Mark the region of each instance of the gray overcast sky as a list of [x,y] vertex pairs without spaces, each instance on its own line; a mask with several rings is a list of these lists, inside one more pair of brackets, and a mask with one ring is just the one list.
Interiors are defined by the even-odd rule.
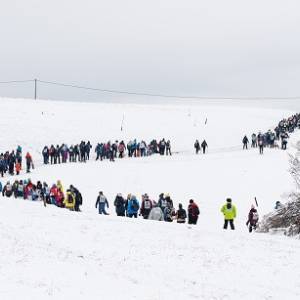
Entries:
[[[0,81],[37,78],[46,80],[85,85],[93,87],[155,93],[208,96],[300,96],[300,0],[293,0],[225,0],[110,0],[106,1],[98,0],[1,0],[0,19]],[[78,99],[90,99],[101,100],[113,97],[105,94],[39,85],[39,96],[43,98]],[[33,97],[32,84],[20,84],[11,86],[0,85],[0,96]]]

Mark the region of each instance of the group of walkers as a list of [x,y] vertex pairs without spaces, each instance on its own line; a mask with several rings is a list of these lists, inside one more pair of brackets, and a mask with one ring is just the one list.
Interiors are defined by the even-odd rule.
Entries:
[[79,144],[73,145],[72,144],[69,148],[66,143],[65,145],[64,142],[61,146],[57,145],[56,144],[56,148],[53,144],[49,147],[45,146],[42,151],[43,159],[43,163],[46,164],[57,164],[71,162],[86,162],[90,157],[90,153],[92,146],[89,141],[87,142],[83,141],[82,140]]
[[80,211],[80,205],[82,205],[82,196],[78,189],[71,185],[64,193],[64,189],[62,183],[58,179],[57,183],[50,186],[45,182],[37,181],[37,183],[33,183],[30,179],[26,180],[16,180],[11,184],[9,180],[3,188],[0,181],[0,192],[2,192],[2,196],[8,197],[21,198],[25,200],[38,201],[43,201],[44,205],[50,204],[55,205],[62,208],[66,208],[70,210]]
[[[0,158],[0,171],[1,177],[4,177],[4,174],[7,173],[10,175],[19,175],[22,169],[22,147],[18,146],[16,150],[8,151],[4,152],[6,153],[1,153]],[[25,157],[26,167],[26,171],[28,174],[33,167],[34,169],[34,166],[32,158],[29,152],[28,151]]]
[[[257,136],[254,132],[251,136],[251,148],[259,147],[259,154],[263,154],[264,147],[277,148],[280,146],[276,143],[279,141],[282,150],[286,150],[288,142],[289,134],[293,132],[296,128],[300,128],[300,114],[296,114],[286,119],[282,119],[278,124],[273,131],[269,130],[265,133],[258,132]],[[248,149],[249,140],[246,134],[242,140],[243,145],[243,149]]]
[[202,143],[200,144],[198,139],[197,139],[194,144],[194,147],[197,155],[202,148],[203,155],[204,153],[205,155],[206,149],[207,147],[208,149],[208,145],[205,139],[204,139]]
[[[114,203],[115,209],[117,216],[127,217],[132,218],[138,218],[138,216],[142,216],[145,219],[170,222],[176,221],[178,223],[185,223],[187,218],[189,224],[197,224],[198,217],[200,213],[198,205],[191,199],[188,206],[187,211],[183,208],[182,204],[179,204],[176,211],[173,205],[173,202],[169,194],[165,194],[161,193],[159,196],[158,201],[152,200],[147,194],[143,194],[140,202],[135,195],[128,194],[126,198],[121,195],[123,194],[118,193],[115,198]],[[108,215],[105,208],[109,208],[109,203],[106,196],[100,191],[96,201],[95,207],[99,210],[99,214],[103,214]]]
[[164,138],[158,142],[154,138],[148,145],[144,140],[138,141],[135,139],[131,140],[126,144],[123,140],[119,142],[117,139],[115,142],[108,141],[107,143],[98,143],[95,148],[96,156],[96,160],[110,159],[108,160],[113,161],[117,158],[125,158],[127,150],[128,157],[141,157],[148,156],[153,154],[168,155],[172,155],[171,148],[171,144],[169,140],[166,142]]
[[[196,225],[200,214],[200,211],[198,206],[193,199],[190,200],[186,211],[180,202],[176,211],[173,205],[173,202],[169,194],[160,193],[158,200],[159,201],[151,200],[148,194],[143,194],[141,198],[141,204],[135,195],[128,194],[126,198],[120,193],[118,193],[115,198],[114,203],[115,209],[117,216],[133,218],[137,218],[141,216],[145,219],[169,222],[186,223],[186,219],[188,220],[188,224],[192,224]],[[237,215],[236,206],[232,204],[232,201],[229,197],[221,208],[221,212],[224,216],[224,224],[223,228],[227,229],[229,224],[231,229],[235,230],[234,221]],[[256,229],[259,218],[257,210],[253,204],[248,214],[248,218],[246,224],[250,232]],[[106,208],[109,208],[109,203],[107,197],[100,190],[95,206],[98,210],[100,214],[108,215]]]

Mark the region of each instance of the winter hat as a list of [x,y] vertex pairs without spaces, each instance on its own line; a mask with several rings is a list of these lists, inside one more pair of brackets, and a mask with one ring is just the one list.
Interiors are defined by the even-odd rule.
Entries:
[[194,202],[193,199],[190,199],[189,202],[191,204]]
[[227,198],[226,201],[230,203],[232,202],[232,199],[231,198]]

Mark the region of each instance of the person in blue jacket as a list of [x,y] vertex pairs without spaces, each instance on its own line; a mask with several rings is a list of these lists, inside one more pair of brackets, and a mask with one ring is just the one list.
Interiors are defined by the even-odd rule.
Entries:
[[0,181],[0,192],[1,194],[2,190],[3,186],[2,188],[2,183]]
[[127,213],[128,217],[132,218],[133,217],[137,218],[138,212],[140,207],[139,202],[136,197],[137,196],[132,195],[129,201],[128,202]]

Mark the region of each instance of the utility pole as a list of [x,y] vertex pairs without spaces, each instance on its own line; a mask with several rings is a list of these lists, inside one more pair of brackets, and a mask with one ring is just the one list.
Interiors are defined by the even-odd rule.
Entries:
[[34,98],[36,101],[37,97],[37,79],[34,79]]

